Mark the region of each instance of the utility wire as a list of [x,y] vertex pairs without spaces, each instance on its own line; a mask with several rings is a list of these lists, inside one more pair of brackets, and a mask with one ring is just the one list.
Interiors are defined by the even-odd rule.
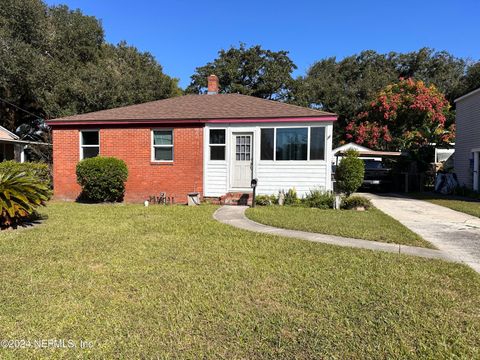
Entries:
[[0,102],[1,101],[22,111],[32,116],[33,116],[38,119],[44,121],[44,119],[43,118],[32,113],[10,102],[2,98],[0,98]]

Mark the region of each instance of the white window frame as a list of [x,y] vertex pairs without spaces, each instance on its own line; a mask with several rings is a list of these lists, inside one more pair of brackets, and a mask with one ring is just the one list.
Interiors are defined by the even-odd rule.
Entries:
[[[79,152],[80,156],[80,160],[84,160],[84,148],[98,148],[98,155],[96,156],[100,156],[100,142],[101,144],[100,135],[100,130],[98,129],[86,129],[82,130],[79,130],[79,148],[80,146]],[[97,132],[98,134],[98,145],[83,145],[83,133],[85,132]]]
[[[225,128],[209,128],[208,131],[208,138],[209,152],[208,161],[219,162],[226,162],[227,158],[227,129]],[[222,144],[212,144],[210,143],[211,139],[210,135],[212,130],[223,130],[225,135],[224,143]],[[211,147],[214,146],[223,146],[224,148],[224,160],[212,160],[211,157]]]
[[[260,126],[260,133],[262,129],[274,129],[273,150],[273,160],[261,160],[261,149],[260,151],[259,160],[266,163],[271,162],[279,162],[283,163],[292,162],[326,162],[327,151],[326,146],[327,148],[327,126],[314,126],[316,125],[310,126],[301,125],[299,126]],[[288,129],[291,128],[307,128],[307,160],[277,160],[276,156],[277,134],[277,129]],[[311,159],[310,156],[311,134],[311,128],[324,128],[324,160],[316,159]],[[261,135],[260,137],[260,150],[261,148]]]
[[[327,151],[326,149],[327,145],[327,127],[325,126],[309,126],[308,135],[309,136],[308,141],[308,160],[311,161],[326,161]],[[323,147],[324,145],[323,159],[312,159],[310,158],[311,154],[310,152],[311,146],[311,129],[314,128],[323,128],[324,130],[324,142]]]
[[[157,128],[151,130],[151,162],[160,163],[173,163],[174,161],[174,152],[175,154],[174,145],[174,129],[170,128]],[[172,144],[170,145],[155,145],[154,142],[154,132],[156,132],[157,131],[164,131],[162,132],[170,131],[172,135]],[[172,160],[156,160],[155,157],[155,149],[157,148],[172,148]]]

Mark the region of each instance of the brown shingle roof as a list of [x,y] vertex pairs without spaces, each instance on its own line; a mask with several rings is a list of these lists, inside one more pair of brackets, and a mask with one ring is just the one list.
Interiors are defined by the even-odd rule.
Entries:
[[66,123],[70,121],[74,122],[81,121],[130,121],[153,120],[197,120],[234,119],[279,118],[314,117],[337,116],[331,113],[283,103],[239,94],[217,94],[215,95],[188,95],[134,105],[105,110],[49,120],[50,125],[56,122]]

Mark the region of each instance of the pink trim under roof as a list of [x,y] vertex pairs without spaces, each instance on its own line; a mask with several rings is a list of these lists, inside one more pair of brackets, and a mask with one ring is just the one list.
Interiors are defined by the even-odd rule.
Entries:
[[94,120],[68,120],[64,121],[58,120],[49,122],[47,119],[47,124],[50,126],[71,126],[80,125],[84,126],[105,125],[127,125],[131,126],[133,125],[168,124],[193,124],[216,123],[263,123],[286,122],[328,122],[337,120],[337,116],[323,116],[319,117],[300,117],[278,118],[233,119],[213,119],[209,120],[201,119],[179,120],[152,120],[113,120],[109,121],[101,120],[96,121]]
[[302,117],[280,118],[271,118],[249,119],[217,119],[207,120],[204,122],[211,123],[257,123],[264,122],[262,123],[268,122],[266,123],[273,122],[315,122],[334,121],[338,120],[336,116],[323,116],[321,117]]

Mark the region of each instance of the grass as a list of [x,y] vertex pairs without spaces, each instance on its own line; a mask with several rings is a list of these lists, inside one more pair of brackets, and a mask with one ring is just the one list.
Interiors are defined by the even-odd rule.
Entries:
[[277,227],[346,237],[416,246],[430,248],[434,248],[431,244],[410,230],[394,219],[377,209],[373,208],[366,211],[340,210],[324,210],[313,208],[309,208],[281,206],[267,206],[248,209],[246,213],[248,218],[260,223]]
[[433,193],[414,193],[408,195],[418,199],[442,206],[477,217],[480,217],[480,201],[471,198],[456,196],[452,196],[444,195]]
[[480,351],[480,277],[466,266],[400,255],[345,248],[247,232],[216,222],[212,219],[213,206],[175,207],[124,205],[86,205],[66,203],[51,203],[44,213],[49,217],[46,223],[30,229],[0,232],[0,339],[59,339],[94,342],[91,349],[0,349],[0,358],[241,358],[245,359],[372,358],[479,358]]

